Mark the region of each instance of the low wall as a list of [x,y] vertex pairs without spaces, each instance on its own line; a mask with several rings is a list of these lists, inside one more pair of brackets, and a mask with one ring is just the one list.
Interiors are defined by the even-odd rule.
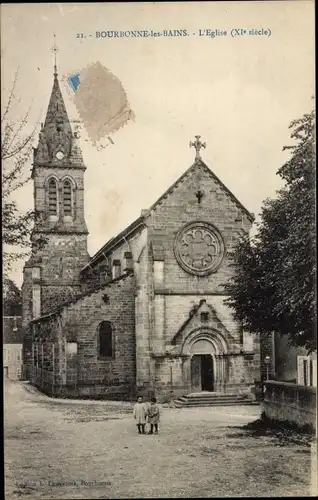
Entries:
[[296,424],[300,427],[308,425],[315,429],[316,427],[316,388],[307,386],[303,386],[291,383],[271,381],[264,382],[264,399],[262,403],[263,411],[268,418],[278,421],[287,421],[292,424]]
[[54,397],[77,399],[97,399],[130,401],[135,399],[136,393],[134,386],[126,384],[111,385],[104,383],[95,384],[97,383],[86,384],[88,383],[77,383],[76,378],[73,377],[73,371],[68,370],[68,376],[65,384],[59,384],[53,372],[35,366],[31,371],[30,378],[31,384],[41,391],[49,396]]

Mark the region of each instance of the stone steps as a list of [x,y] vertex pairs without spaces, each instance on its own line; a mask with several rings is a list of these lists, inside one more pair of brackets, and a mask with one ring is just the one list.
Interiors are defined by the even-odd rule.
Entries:
[[251,405],[256,403],[250,398],[246,397],[241,397],[236,394],[212,393],[197,393],[193,394],[189,394],[184,396],[181,396],[174,401],[176,408],[201,407],[226,406],[247,405]]
[[214,407],[235,406],[240,406],[255,405],[254,401],[248,400],[240,400],[229,402],[209,402],[201,403],[199,402],[195,403],[183,404],[176,400],[174,404],[176,408],[191,408],[210,407]]

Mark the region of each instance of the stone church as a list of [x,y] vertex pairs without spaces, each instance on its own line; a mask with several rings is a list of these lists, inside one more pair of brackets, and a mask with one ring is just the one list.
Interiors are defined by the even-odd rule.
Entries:
[[244,332],[224,302],[223,285],[231,275],[229,256],[240,235],[249,233],[254,217],[202,161],[199,150],[205,146],[198,135],[192,143],[195,153],[195,161],[175,183],[132,223],[109,241],[91,258],[87,250],[88,231],[84,213],[84,175],[86,168],[81,151],[77,132],[72,130],[55,70],[53,86],[45,121],[41,128],[38,145],[34,152],[32,173],[36,219],[32,237],[32,253],[24,268],[23,295],[24,367],[27,378],[44,392],[55,396],[128,399],[138,394],[155,394],[160,400],[200,391],[236,394],[248,389],[260,373],[260,345],[257,336]]

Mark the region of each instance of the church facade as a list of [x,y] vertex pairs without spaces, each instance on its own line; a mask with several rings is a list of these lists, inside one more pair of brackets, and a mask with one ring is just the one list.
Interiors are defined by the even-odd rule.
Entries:
[[201,142],[199,137],[191,144],[196,150],[195,161],[175,183],[148,209],[142,211],[140,217],[109,241],[91,258],[87,251],[87,229],[84,216],[84,164],[76,131],[72,131],[56,73],[45,122],[41,129],[38,146],[34,151],[33,173],[35,210],[37,215],[32,236],[32,254],[24,268],[23,294],[24,366],[32,383],[48,394],[56,396],[124,399],[140,394],[146,395],[155,394],[161,401],[193,392],[207,391],[235,394],[248,389],[260,375],[260,346],[258,337],[243,331],[224,302],[223,286],[231,275],[229,256],[240,236],[249,233],[254,218],[203,162],[200,155]]

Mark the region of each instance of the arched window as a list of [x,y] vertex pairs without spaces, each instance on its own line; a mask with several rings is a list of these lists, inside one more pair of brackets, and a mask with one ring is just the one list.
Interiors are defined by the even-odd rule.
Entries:
[[98,329],[99,339],[99,356],[104,358],[105,357],[110,358],[108,357],[113,357],[114,353],[113,344],[113,333],[111,323],[108,321],[104,321],[102,322],[101,322]]
[[57,184],[55,180],[54,179],[50,179],[48,185],[48,189],[49,209],[49,215],[57,215],[58,208],[57,189]]
[[71,181],[67,179],[67,180],[64,181],[63,186],[63,205],[64,215],[71,216],[72,214],[72,186]]

